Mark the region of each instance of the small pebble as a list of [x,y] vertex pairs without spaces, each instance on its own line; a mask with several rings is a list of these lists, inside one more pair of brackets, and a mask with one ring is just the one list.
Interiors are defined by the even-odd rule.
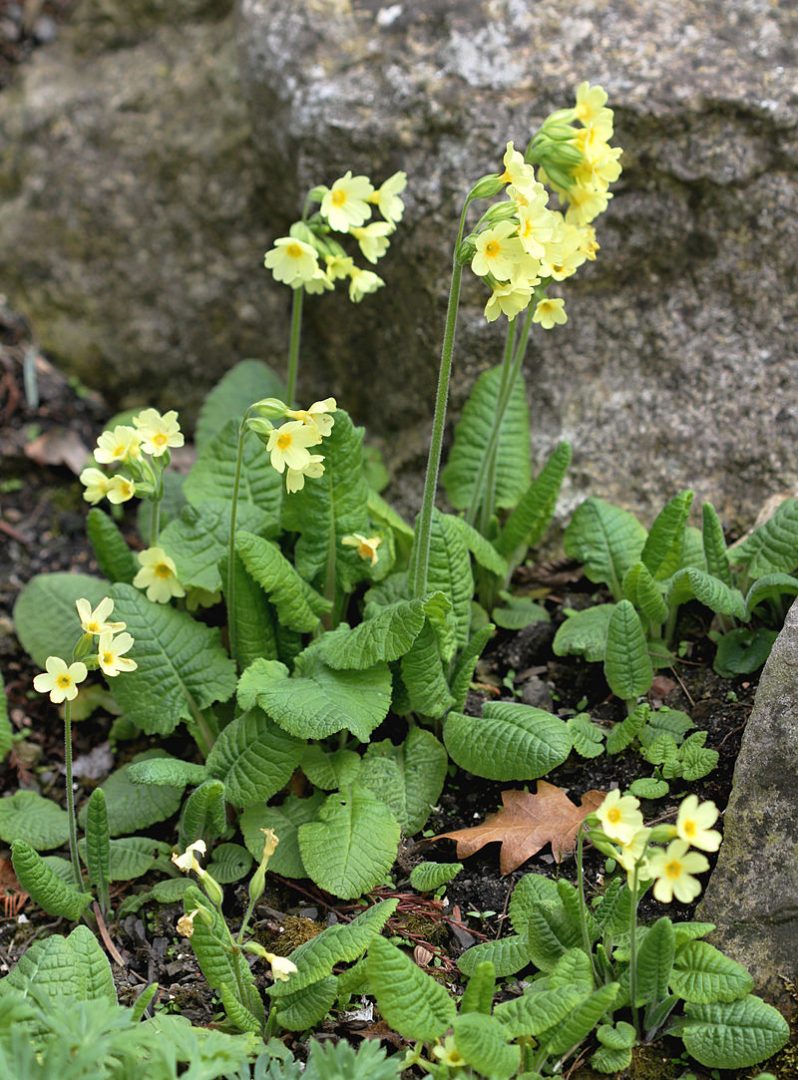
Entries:
[[40,44],[45,45],[54,41],[58,32],[58,28],[54,19],[46,15],[38,17],[33,25],[32,32],[34,40]]

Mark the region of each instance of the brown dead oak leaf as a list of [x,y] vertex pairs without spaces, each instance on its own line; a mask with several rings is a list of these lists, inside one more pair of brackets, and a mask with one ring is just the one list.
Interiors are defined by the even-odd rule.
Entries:
[[556,862],[574,850],[578,828],[585,817],[596,810],[603,800],[605,793],[592,789],[583,795],[580,806],[574,804],[563,789],[541,780],[537,782],[537,794],[516,790],[508,790],[501,793],[503,807],[478,826],[441,834],[433,839],[449,838],[457,841],[457,858],[464,858],[474,854],[487,844],[495,842],[501,843],[500,870],[503,875],[510,874],[550,842]]

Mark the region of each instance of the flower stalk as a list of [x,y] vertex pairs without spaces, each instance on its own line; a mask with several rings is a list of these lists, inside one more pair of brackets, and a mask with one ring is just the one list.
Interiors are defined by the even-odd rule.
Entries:
[[78,853],[77,826],[73,785],[72,715],[71,700],[67,699],[64,702],[65,776],[69,835],[70,859],[76,886],[80,891],[83,887],[82,877]]

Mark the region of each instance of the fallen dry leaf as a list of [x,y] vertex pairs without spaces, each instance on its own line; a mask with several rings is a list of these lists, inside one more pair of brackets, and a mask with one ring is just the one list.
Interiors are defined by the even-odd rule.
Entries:
[[500,872],[506,876],[550,843],[556,861],[560,862],[563,856],[573,851],[579,826],[586,816],[597,809],[604,798],[604,792],[591,790],[583,794],[580,806],[574,804],[563,789],[539,779],[536,794],[517,790],[508,790],[501,793],[503,808],[488,816],[481,825],[441,834],[433,839],[449,838],[457,841],[457,858],[464,858],[474,854],[487,844],[496,842],[502,845],[500,855]]
[[79,475],[91,456],[91,452],[76,433],[62,428],[54,428],[27,444],[24,449],[26,456],[38,464],[44,466],[66,465],[75,475]]

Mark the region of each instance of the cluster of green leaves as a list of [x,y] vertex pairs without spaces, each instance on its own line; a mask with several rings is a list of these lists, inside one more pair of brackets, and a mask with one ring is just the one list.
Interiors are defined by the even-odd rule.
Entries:
[[635,706],[623,720],[613,724],[609,731],[592,720],[588,714],[581,713],[571,717],[566,723],[576,752],[584,758],[595,758],[604,753],[615,756],[633,745],[645,760],[655,766],[654,776],[633,782],[632,794],[647,799],[660,798],[669,792],[668,780],[681,779],[692,782],[710,774],[718,764],[719,752],[705,745],[709,732],[693,730],[696,725],[686,713],[664,706],[654,709],[644,702]]
[[608,683],[615,694],[632,702],[650,688],[655,668],[673,664],[673,639],[681,606],[695,600],[715,614],[718,627],[716,669],[725,676],[753,672],[765,661],[783,616],[783,598],[798,595],[798,578],[791,573],[798,567],[798,499],[785,499],[774,515],[733,548],[727,548],[718,514],[710,503],[704,503],[702,530],[688,524],[694,492],[685,490],[669,501],[647,531],[632,513],[597,498],[588,498],[577,508],[565,532],[565,552],[584,563],[586,577],[607,587],[614,601],[571,614],[556,633],[553,650],[559,655],[580,655],[593,662],[603,662]]
[[[475,1074],[500,1080],[522,1074],[530,1080],[557,1070],[589,1040],[595,1040],[590,1064],[598,1072],[614,1074],[628,1068],[638,1036],[634,1026],[622,1018],[631,1008],[642,1011],[641,1035],[648,1041],[660,1030],[679,1037],[694,1059],[708,1068],[739,1069],[755,1064],[774,1054],[788,1039],[789,1027],[778,1011],[750,993],[753,983],[747,970],[701,939],[715,928],[709,923],[675,923],[665,917],[637,930],[636,1001],[630,1001],[630,893],[626,884],[616,877],[595,904],[587,923],[590,952],[581,936],[578,891],[569,883],[530,873],[518,882],[508,907],[513,935],[471,947],[457,963],[469,982],[458,1004],[439,982],[416,966],[394,944],[377,937],[369,948],[364,988],[374,996],[386,1021],[408,1039],[429,1044],[446,1039]],[[537,969],[520,996],[494,1004],[496,980],[532,967]],[[432,1077],[448,1077],[446,1065],[424,1064]]]
[[31,945],[12,972],[0,981],[0,1076],[31,1080],[134,1080],[145,1075],[152,1080],[176,1080],[181,1076],[223,1077],[240,1068],[257,1053],[259,1042],[251,1037],[194,1027],[182,1017],[160,1013],[148,1019],[142,1019],[157,990],[155,983],[145,989],[132,1009],[118,1005],[110,964],[91,931],[82,925],[65,938],[54,934]]

